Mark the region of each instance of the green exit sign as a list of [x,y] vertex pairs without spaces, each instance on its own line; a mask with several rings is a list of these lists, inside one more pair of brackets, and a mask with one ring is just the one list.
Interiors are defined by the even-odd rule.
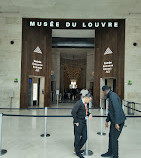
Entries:
[[18,83],[18,78],[15,78],[14,81],[16,83]]
[[132,81],[130,79],[128,82],[128,85],[132,85]]

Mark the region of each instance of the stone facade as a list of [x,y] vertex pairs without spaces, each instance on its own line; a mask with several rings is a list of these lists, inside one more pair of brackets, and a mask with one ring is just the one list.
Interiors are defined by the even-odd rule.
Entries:
[[[138,16],[136,17],[127,18],[126,22],[126,26],[125,43],[125,100],[132,101],[136,102],[141,103],[141,17]],[[137,108],[141,110],[141,105],[136,105],[136,109]],[[128,85],[128,83],[129,79],[132,83],[132,85]],[[137,43],[136,47],[135,45],[134,47],[133,43]]]
[[[13,91],[14,93],[14,97],[12,100],[12,107],[19,107],[20,101],[20,89],[21,69],[21,53],[22,33],[22,19],[17,17],[1,16],[0,17],[0,107],[9,107],[10,105],[10,100],[9,95],[10,91]],[[17,83],[13,82],[15,78],[19,79]],[[14,44],[9,43],[13,40],[14,42]]]
[[[9,94],[12,90],[14,93],[14,97],[12,100],[12,107],[20,107],[20,91],[21,69],[21,59],[22,37],[22,18],[17,15],[0,14],[0,19],[0,72],[0,107],[9,107],[10,105],[10,101]],[[141,103],[141,88],[140,90],[141,84],[140,80],[141,78],[141,24],[141,17],[139,16],[131,17],[126,19],[126,23],[125,46],[125,99],[128,100],[132,101],[139,102]],[[59,60],[59,55],[58,55],[56,60],[54,57],[54,62],[55,60],[57,61],[56,66],[58,69],[53,68],[56,74],[58,74],[60,70],[58,66],[60,65]],[[88,71],[91,66],[91,70],[93,73],[92,67],[90,56],[87,56],[87,69]],[[92,76],[87,75],[86,82],[86,87],[89,88],[89,84],[92,80]],[[58,90],[60,87],[60,83],[59,78],[61,78],[57,75],[58,81],[56,85]],[[128,80],[132,80],[132,85],[128,85]],[[133,46],[133,42],[137,42],[137,46]],[[15,83],[13,79],[17,78],[18,82]],[[14,40],[14,44],[9,43]],[[91,73],[92,72],[87,71],[87,73]]]

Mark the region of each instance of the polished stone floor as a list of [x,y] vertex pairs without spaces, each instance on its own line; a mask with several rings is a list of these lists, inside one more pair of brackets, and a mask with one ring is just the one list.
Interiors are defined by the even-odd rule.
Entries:
[[[73,133],[73,129],[72,118],[48,118],[47,123],[47,131],[51,136],[47,138],[43,138],[39,136],[44,132],[44,118],[33,118],[13,117],[9,117],[3,116],[2,141],[2,148],[7,149],[8,153],[1,157],[6,158],[77,158],[73,153],[73,140],[74,138]],[[119,140],[119,158],[141,158],[141,118],[128,118],[126,122],[127,127],[124,128]],[[104,132],[106,132],[106,136],[100,136],[96,133],[100,131],[100,118],[93,118],[93,120],[89,121],[89,149],[95,153],[90,158],[100,158],[102,153],[107,152],[108,142],[108,135],[109,129],[106,130],[103,128]],[[13,111],[7,110],[0,110],[2,112],[0,113],[13,114],[39,115],[44,115],[44,110],[11,110]],[[62,109],[61,110],[55,109],[48,109],[48,115],[71,115],[71,109],[66,109],[68,110]],[[73,104],[63,104],[58,107],[69,107],[69,108],[73,107]],[[101,111],[97,110],[91,110],[93,115],[99,115]],[[103,126],[104,128],[104,120],[103,122]],[[56,107],[55,105],[52,107]]]

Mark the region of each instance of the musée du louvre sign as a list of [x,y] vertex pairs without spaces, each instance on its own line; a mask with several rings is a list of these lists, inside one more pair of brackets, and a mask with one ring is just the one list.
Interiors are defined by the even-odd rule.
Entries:
[[85,28],[83,29],[88,28],[107,28],[105,27],[110,28],[118,28],[119,26],[119,22],[115,21],[93,21],[95,20],[91,21],[83,21],[85,22],[78,20],[80,21],[75,20],[77,21],[61,20],[62,21],[57,20],[59,21],[55,20],[48,20],[44,21],[46,20],[42,21],[44,20],[39,21],[35,20],[30,20],[29,22],[29,26],[32,27],[41,27],[56,28]]

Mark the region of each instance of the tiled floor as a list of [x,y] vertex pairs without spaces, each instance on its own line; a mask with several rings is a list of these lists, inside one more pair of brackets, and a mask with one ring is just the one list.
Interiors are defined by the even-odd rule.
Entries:
[[[8,153],[1,157],[6,158],[77,158],[72,154],[73,148],[73,129],[72,118],[48,118],[47,123],[48,133],[52,135],[47,138],[43,138],[39,136],[44,132],[44,118],[32,118],[10,117],[3,117],[3,126],[2,147],[8,150]],[[141,158],[141,118],[129,118],[126,122],[127,127],[124,128],[119,141],[119,154],[120,158]],[[108,143],[108,129],[105,131],[107,136],[101,136],[97,135],[97,132],[100,131],[100,118],[93,118],[93,120],[89,121],[89,147],[95,154],[90,158],[100,158],[101,154],[107,151]],[[44,114],[44,110],[25,110],[19,111],[15,110],[11,111],[7,110],[0,110],[4,113],[21,114],[27,114],[40,115]],[[48,115],[70,115],[71,110],[48,110]],[[92,110],[92,113],[97,115],[101,112],[98,110]],[[66,107],[66,105],[61,105],[58,107]],[[74,105],[68,105],[67,107],[72,107]],[[104,121],[103,124],[104,127]]]

